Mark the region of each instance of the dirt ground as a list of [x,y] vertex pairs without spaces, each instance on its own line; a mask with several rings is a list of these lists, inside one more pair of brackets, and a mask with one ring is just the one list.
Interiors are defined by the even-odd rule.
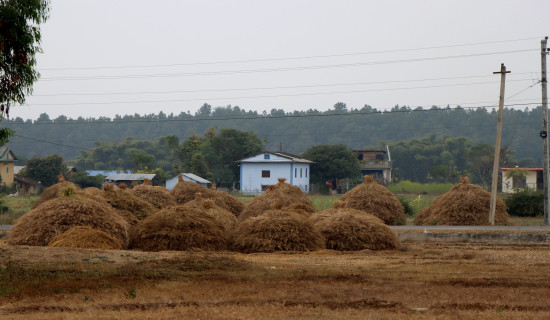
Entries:
[[243,254],[228,252],[171,252],[149,253],[137,251],[110,251],[60,248],[12,246],[0,242],[0,318],[5,319],[499,319],[550,319],[550,245],[521,245],[450,243],[405,243],[400,250],[378,252],[366,251],[347,253],[325,250],[307,253]]

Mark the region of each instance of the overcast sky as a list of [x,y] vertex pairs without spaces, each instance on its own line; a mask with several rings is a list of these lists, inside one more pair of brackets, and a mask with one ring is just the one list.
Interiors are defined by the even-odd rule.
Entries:
[[248,110],[269,111],[274,108],[288,111],[313,109],[326,110],[341,100],[350,108],[361,108],[366,104],[379,109],[387,109],[399,104],[413,107],[439,105],[472,107],[498,104],[500,76],[494,74],[503,62],[512,73],[507,76],[506,91],[507,103],[521,109],[540,104],[540,40],[550,33],[550,1],[546,0],[376,1],[304,1],[296,0],[260,1],[92,0],[52,0],[50,19],[41,27],[43,54],[38,55],[38,69],[42,75],[26,105],[13,108],[10,116],[34,119],[46,112],[52,119],[62,115],[74,118],[136,114],[195,112],[206,102],[214,107],[232,105]]

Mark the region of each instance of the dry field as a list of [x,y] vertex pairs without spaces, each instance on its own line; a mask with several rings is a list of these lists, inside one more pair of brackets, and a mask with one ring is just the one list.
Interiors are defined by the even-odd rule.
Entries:
[[116,250],[111,251],[42,247],[10,246],[0,243],[0,319],[281,319],[550,319],[550,245],[516,245],[408,243],[400,250],[379,252],[365,251],[346,253],[326,250],[308,253],[246,254],[227,252],[168,252],[152,253]]

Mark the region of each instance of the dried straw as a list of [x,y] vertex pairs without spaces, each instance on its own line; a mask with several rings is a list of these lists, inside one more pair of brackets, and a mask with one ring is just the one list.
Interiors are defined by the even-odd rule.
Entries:
[[144,218],[150,215],[157,210],[149,203],[133,195],[129,190],[125,189],[118,188],[115,190],[113,184],[107,184],[109,183],[103,185],[103,192],[102,196],[107,202],[110,205],[117,210],[121,211],[121,214],[127,216],[127,212],[134,216],[139,220]]
[[245,253],[262,252],[289,251],[311,251],[324,248],[324,238],[320,233],[307,218],[292,211],[277,209],[265,211],[262,215],[256,217],[252,217],[240,223],[232,235],[232,249]]
[[364,211],[381,219],[387,224],[392,225],[401,225],[405,223],[406,219],[404,213],[404,207],[394,194],[385,187],[373,181],[373,176],[365,176],[365,182],[357,186],[342,196],[339,201],[345,207]]
[[[448,192],[436,198],[430,206],[420,211],[414,221],[415,225],[489,225],[490,200],[491,196],[489,192],[478,186],[470,183],[468,177],[462,177],[460,183],[456,185]],[[505,204],[501,199],[497,198],[495,212],[495,224],[500,225],[512,225],[510,218],[507,212]]]
[[135,196],[153,205],[156,209],[160,209],[168,207],[177,205],[177,203],[170,191],[164,187],[160,186],[153,186],[149,184],[144,183],[135,187],[130,192]]
[[223,224],[224,227],[227,233],[232,230],[236,227],[237,223],[237,219],[235,215],[231,212],[217,205],[214,200],[198,192],[195,199],[186,203],[184,206],[194,209],[203,213],[211,216]]
[[139,222],[135,230],[131,246],[134,248],[149,251],[176,250],[182,251],[195,249],[210,250],[222,250],[226,248],[227,244],[227,236],[223,224],[213,217],[191,208],[184,206],[174,206],[159,211]]
[[78,189],[78,186],[77,186],[73,183],[65,180],[61,174],[58,178],[59,182],[45,189],[44,190],[41,195],[39,199],[32,205],[31,209],[34,209],[43,203],[58,196],[58,190],[61,188],[69,186],[73,186]]
[[76,226],[61,234],[54,237],[47,246],[52,247],[60,247],[83,248],[95,249],[114,250],[122,249],[122,246],[119,240],[105,232],[85,226]]

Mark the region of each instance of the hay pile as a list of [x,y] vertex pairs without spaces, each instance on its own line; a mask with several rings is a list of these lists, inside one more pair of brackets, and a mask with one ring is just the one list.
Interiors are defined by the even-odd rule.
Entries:
[[135,219],[140,220],[150,215],[157,210],[150,203],[135,196],[126,188],[118,188],[115,190],[113,184],[107,183],[103,185],[103,191],[102,196],[107,202],[107,203],[118,211],[129,220],[130,224],[136,222]]
[[286,183],[284,178],[280,178],[277,184],[268,186],[267,190],[262,194],[256,197],[248,204],[239,217],[239,221],[243,221],[249,218],[258,216],[270,209],[275,205],[277,206],[281,204],[283,209],[293,211],[309,217],[312,213],[316,212],[315,206],[299,188]]
[[114,250],[122,249],[122,246],[119,240],[105,232],[85,226],[76,226],[61,234],[54,237],[47,246],[52,247],[60,247],[83,248],[95,249]]
[[192,249],[213,250],[222,250],[227,248],[227,235],[223,224],[211,216],[203,213],[195,209],[183,206],[174,206],[159,211],[139,222],[135,229],[132,239],[131,247],[147,251],[178,250],[183,251]]
[[41,204],[49,200],[57,197],[59,189],[64,188],[62,187],[72,186],[78,189],[78,187],[74,184],[72,182],[66,181],[62,175],[58,175],[58,183],[51,186],[45,189],[44,190],[41,195],[39,199],[32,205],[31,209],[35,209],[37,207]]
[[400,244],[398,239],[394,232],[380,219],[363,211],[347,208],[336,208],[334,209],[329,209],[314,215],[312,219],[316,228],[322,233],[326,240],[326,248],[335,250],[346,251],[352,251],[368,249],[371,250],[381,250],[398,248]]
[[222,191],[209,189],[203,186],[188,181],[184,181],[182,175],[178,174],[178,183],[174,187],[171,193],[178,204],[184,204],[194,199],[196,193],[200,193],[213,199],[217,205],[227,210],[231,211],[234,215],[239,216],[244,208],[244,204],[235,197],[228,194]]
[[8,240],[8,244],[19,245],[45,246],[57,235],[61,234],[75,226],[87,226],[97,230],[103,231],[119,240],[123,247],[127,246],[129,238],[128,232],[129,224],[112,208],[106,204],[96,201],[77,193],[76,188],[72,186],[62,189],[64,193],[63,195],[45,202],[41,205],[22,216],[9,235]]
[[195,199],[186,203],[184,206],[185,207],[191,208],[211,216],[223,224],[224,227],[227,233],[232,230],[236,227],[237,223],[237,219],[235,215],[231,212],[217,205],[214,200],[205,196],[198,192]]
[[389,225],[400,225],[404,224],[406,220],[404,212],[404,207],[394,194],[385,187],[373,181],[373,177],[367,175],[365,178],[365,182],[357,186],[342,196],[339,201],[343,204],[344,207],[360,210],[373,215],[379,218]]
[[[430,206],[420,211],[414,221],[415,225],[489,225],[490,199],[490,193],[476,185],[470,184],[468,177],[462,177],[460,183],[456,185],[448,192],[436,198]],[[497,198],[495,212],[495,224],[500,225],[511,225],[510,217],[507,212],[505,204],[501,199]]]
[[168,207],[177,205],[176,201],[172,195],[169,190],[164,187],[160,186],[152,186],[149,179],[145,178],[143,184],[134,187],[131,191],[133,195],[153,205],[156,209],[160,209]]
[[261,215],[249,218],[239,224],[233,233],[231,239],[233,249],[244,253],[286,251],[309,251],[318,250],[324,248],[324,239],[320,232],[314,227],[312,222],[302,215],[292,211],[280,209],[273,209],[265,212]]

